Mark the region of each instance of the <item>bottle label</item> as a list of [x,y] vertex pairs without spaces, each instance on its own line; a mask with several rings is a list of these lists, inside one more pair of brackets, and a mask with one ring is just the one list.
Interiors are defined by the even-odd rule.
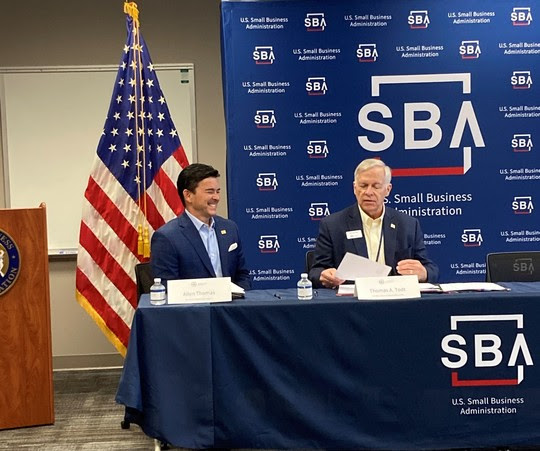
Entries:
[[297,294],[299,298],[311,298],[313,294],[312,287],[299,287],[297,290]]
[[161,290],[157,291],[151,291],[150,296],[150,300],[155,301],[164,300],[166,296],[165,290]]

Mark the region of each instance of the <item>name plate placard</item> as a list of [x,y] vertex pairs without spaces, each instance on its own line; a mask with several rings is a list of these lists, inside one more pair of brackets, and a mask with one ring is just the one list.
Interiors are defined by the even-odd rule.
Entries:
[[167,296],[167,300],[168,304],[180,304],[226,302],[232,301],[231,288],[231,277],[222,277],[220,278],[209,278],[191,279],[169,280],[167,284],[168,291]]
[[421,297],[418,279],[416,275],[409,275],[405,276],[369,277],[355,279],[355,286],[354,295],[360,300],[384,300],[407,299],[419,298]]

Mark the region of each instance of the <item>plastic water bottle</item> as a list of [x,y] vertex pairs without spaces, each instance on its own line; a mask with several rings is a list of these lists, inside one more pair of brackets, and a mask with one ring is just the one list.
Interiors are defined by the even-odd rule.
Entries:
[[154,284],[150,288],[150,303],[153,305],[162,305],[166,303],[166,290],[165,286],[161,282],[161,278],[154,278]]
[[297,284],[297,295],[299,300],[311,300],[313,296],[312,284],[308,277],[308,273],[302,273],[300,279]]

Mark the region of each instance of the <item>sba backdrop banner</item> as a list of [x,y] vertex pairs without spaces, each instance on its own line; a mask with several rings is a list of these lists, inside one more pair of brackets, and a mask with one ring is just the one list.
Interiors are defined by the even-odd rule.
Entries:
[[238,223],[256,288],[293,287],[304,268],[304,254],[315,245],[320,219],[355,202],[352,185],[354,168],[363,158],[380,157],[393,169],[393,189],[386,204],[419,219],[430,256],[440,265],[442,282],[485,280],[485,255],[492,251],[539,250],[540,228],[536,207],[540,175],[540,162],[534,142],[540,137],[540,94],[537,82],[540,66],[539,9],[536,2],[488,1],[334,1],[222,1],[223,60],[228,153],[227,158],[229,216]]

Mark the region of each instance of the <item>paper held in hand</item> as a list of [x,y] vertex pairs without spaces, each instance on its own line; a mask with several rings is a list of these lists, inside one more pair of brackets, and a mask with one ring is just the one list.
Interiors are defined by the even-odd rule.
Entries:
[[[205,278],[195,279],[169,280],[167,284],[167,300],[168,304],[183,304],[225,302],[230,302],[232,299],[232,292],[238,290],[244,290],[232,283],[230,277],[222,277],[220,278]],[[233,284],[235,288],[233,291]]]
[[347,252],[345,255],[336,272],[336,276],[342,279],[354,281],[358,278],[369,277],[379,277],[386,276],[390,273],[391,267],[389,266],[378,263],[361,256]]

